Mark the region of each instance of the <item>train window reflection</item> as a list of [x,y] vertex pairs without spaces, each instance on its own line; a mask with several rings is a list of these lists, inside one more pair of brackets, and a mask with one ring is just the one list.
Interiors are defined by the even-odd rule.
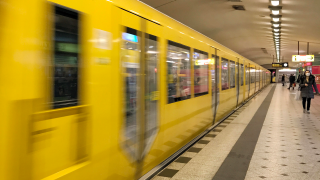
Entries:
[[229,88],[229,79],[228,68],[229,68],[228,64],[228,60],[223,58],[222,57],[221,64],[221,82],[222,90],[230,89]]
[[72,11],[59,7],[55,7],[54,46],[54,89],[53,108],[59,108],[73,106],[78,105],[78,77],[79,49],[79,13]]
[[208,94],[208,68],[209,64],[208,53],[195,49],[194,50],[193,58],[194,60],[194,93],[195,97],[203,95]]
[[240,66],[240,85],[243,86],[244,78],[244,66],[242,63]]
[[246,80],[246,85],[250,84],[249,83],[249,76],[250,72],[248,67],[246,66],[245,65],[246,73],[246,78],[245,82]]
[[[134,148],[138,140],[137,137],[137,115],[138,107],[137,109],[138,103],[137,105],[138,97],[138,76],[140,69],[140,50],[139,46],[140,38],[137,34],[137,30],[126,27],[126,32],[123,33],[122,38],[121,58],[122,68],[122,73],[124,77],[124,87],[125,85],[124,92],[124,100],[125,110],[124,114],[125,122],[125,136],[128,147],[127,148],[131,150],[132,156],[135,156],[135,153],[137,153]],[[129,36],[131,38],[126,38]]]
[[234,61],[230,61],[230,67],[229,65],[230,71],[230,88],[234,88],[235,86],[235,70],[236,66],[235,68],[235,62]]
[[146,133],[146,141],[147,149],[149,149],[152,143],[154,136],[156,133],[158,125],[157,123],[158,117],[157,108],[158,110],[158,102],[160,95],[158,88],[158,48],[157,37],[152,35],[146,34],[146,40],[145,47],[146,55],[145,70],[146,74],[145,79],[145,117],[146,127],[145,125],[146,130],[145,135]]
[[254,83],[255,83],[255,69],[251,67],[250,69],[251,81],[249,82]]
[[[212,54],[212,59],[218,58],[216,59],[218,60],[214,60],[215,64],[214,62],[214,67],[211,71],[212,83],[212,92],[213,92],[217,91],[215,89],[215,86],[218,86],[217,90],[218,93],[219,91],[219,87],[220,67],[219,56],[214,56],[216,55]],[[217,77],[215,77],[215,70],[217,73]]]
[[183,100],[188,99],[191,97],[191,84],[190,63],[189,59],[190,57],[190,47],[185,46],[181,44],[173,42],[174,41],[168,41],[167,62],[167,72],[168,94],[168,103],[172,103]]

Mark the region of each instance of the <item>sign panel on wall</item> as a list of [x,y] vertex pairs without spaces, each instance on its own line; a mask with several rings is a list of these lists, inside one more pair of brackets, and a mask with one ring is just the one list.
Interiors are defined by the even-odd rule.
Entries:
[[292,58],[292,62],[314,62],[314,55],[293,55]]
[[283,67],[287,67],[285,68],[289,67],[289,64],[286,62],[282,62],[284,63],[272,63],[272,67],[281,67],[279,68]]

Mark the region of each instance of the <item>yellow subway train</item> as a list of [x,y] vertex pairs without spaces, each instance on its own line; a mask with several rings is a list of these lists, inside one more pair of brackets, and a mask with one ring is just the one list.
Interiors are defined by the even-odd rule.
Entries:
[[262,67],[196,31],[136,0],[0,0],[0,128],[0,180],[108,180],[137,179],[165,160],[209,127],[221,119],[259,90],[270,83],[270,72]]

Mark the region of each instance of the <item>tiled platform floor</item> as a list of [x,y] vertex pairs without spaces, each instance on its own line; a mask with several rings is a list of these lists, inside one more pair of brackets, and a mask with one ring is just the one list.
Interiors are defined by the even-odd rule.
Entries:
[[[278,83],[273,96],[262,129],[248,168],[245,180],[262,179],[288,179],[292,180],[297,179],[306,179],[307,180],[320,179],[320,97],[317,96],[312,102],[311,111],[310,115],[302,113],[302,106],[300,102],[294,100],[295,91],[290,91]],[[165,180],[169,179],[180,180],[205,180],[213,179],[222,164],[239,138],[270,91],[273,85],[271,85],[254,98],[249,105],[240,109],[238,117],[233,116],[223,124],[218,131],[212,132],[205,137],[171,164],[163,171],[153,178],[155,180]]]
[[294,96],[296,91],[290,91],[279,84],[276,89],[262,129],[246,176],[246,180],[266,179],[283,180],[303,179],[307,180],[320,179],[320,98],[318,95],[311,103],[311,114],[304,114],[302,108],[301,101],[295,101]]

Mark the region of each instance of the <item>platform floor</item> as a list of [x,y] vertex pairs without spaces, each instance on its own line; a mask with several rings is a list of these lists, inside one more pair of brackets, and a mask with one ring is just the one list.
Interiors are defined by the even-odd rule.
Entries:
[[316,96],[311,103],[311,114],[304,114],[303,111],[301,101],[295,101],[294,98],[296,91],[290,90],[280,84],[274,84],[267,87],[247,104],[213,131],[206,136],[178,158],[160,173],[152,179],[157,180],[222,180],[256,180],[260,179],[285,180],[320,180],[320,97]]

